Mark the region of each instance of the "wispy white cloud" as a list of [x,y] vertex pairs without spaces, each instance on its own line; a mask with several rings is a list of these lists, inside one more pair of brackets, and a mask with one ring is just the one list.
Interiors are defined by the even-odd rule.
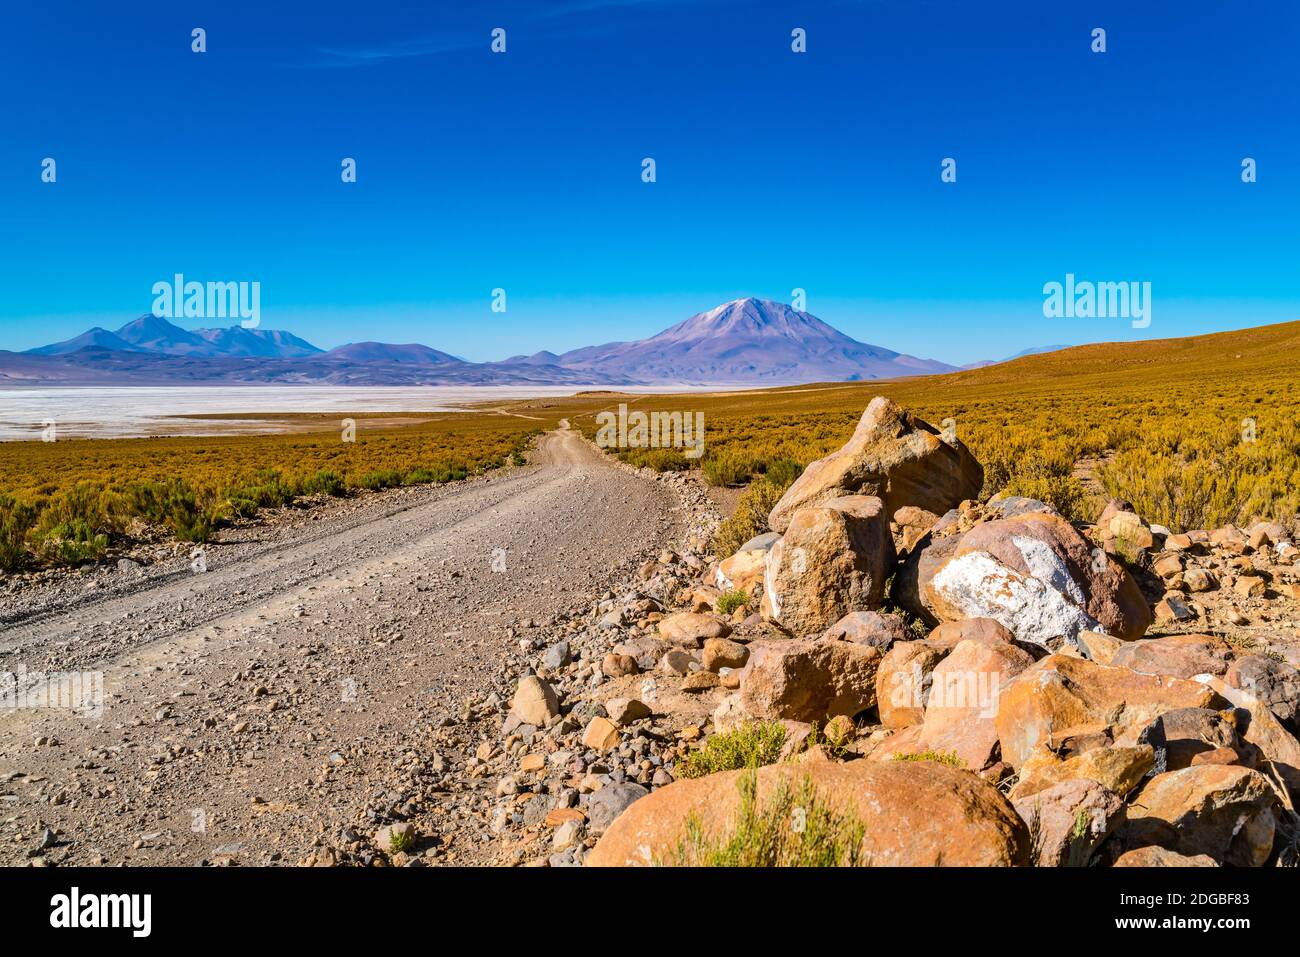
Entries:
[[[402,40],[386,44],[352,48],[330,47],[317,48],[318,59],[296,65],[302,68],[342,68],[375,65],[408,58],[443,55],[481,48],[486,41],[480,32],[462,32]],[[558,29],[559,22],[602,11],[636,11],[709,2],[713,5],[729,5],[737,0],[570,0],[566,2],[553,4],[544,9],[535,9],[503,19],[503,25],[529,23],[541,24],[552,30]],[[612,29],[614,25],[604,23],[605,28]]]

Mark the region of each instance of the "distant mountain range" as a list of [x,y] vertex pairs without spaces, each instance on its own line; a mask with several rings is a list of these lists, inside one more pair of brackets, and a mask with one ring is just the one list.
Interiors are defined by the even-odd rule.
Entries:
[[858,342],[810,314],[770,300],[742,298],[698,314],[648,339],[586,347],[561,354],[545,351],[495,362],[474,363],[423,345],[359,342],[324,351],[289,332],[238,327],[189,330],[148,314],[112,331],[97,327],[68,340],[19,353],[0,351],[0,385],[324,384],[355,385],[652,385],[675,386],[724,385],[780,385],[821,381],[857,381],[957,371],[954,366]]
[[146,314],[113,332],[96,327],[72,339],[30,350],[26,354],[53,356],[75,354],[87,348],[172,356],[233,357],[266,357],[295,358],[321,354],[323,350],[288,332],[245,328],[241,327],[200,329],[187,331],[166,320]]

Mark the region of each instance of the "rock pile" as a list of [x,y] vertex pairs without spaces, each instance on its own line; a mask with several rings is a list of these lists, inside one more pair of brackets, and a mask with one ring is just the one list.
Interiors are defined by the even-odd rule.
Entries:
[[[568,831],[554,833],[550,861],[615,865],[669,863],[687,832],[725,835],[745,808],[741,781],[751,781],[758,804],[801,781],[838,814],[862,824],[859,863],[1114,866],[1295,863],[1300,779],[1300,683],[1295,620],[1300,593],[1291,529],[1276,523],[1176,533],[1145,521],[1125,502],[1111,501],[1093,525],[1075,525],[1042,502],[1005,496],[978,503],[983,471],[962,443],[878,397],[843,449],[809,466],[773,509],[768,533],[714,563],[701,550],[668,556],[644,569],[641,586],[607,600],[564,651],[545,650],[536,675],[523,679],[504,733],[519,770],[501,780],[503,827],[530,820],[520,782],[558,799]],[[678,782],[684,756],[708,739],[762,723],[777,722],[786,733],[783,758],[756,771],[724,771]],[[750,596],[750,608],[719,614],[721,594],[739,590]]]

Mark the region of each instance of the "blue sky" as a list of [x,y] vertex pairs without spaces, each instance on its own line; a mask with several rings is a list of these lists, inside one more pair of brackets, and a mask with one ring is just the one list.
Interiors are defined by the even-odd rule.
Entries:
[[[188,279],[261,282],[262,327],[287,329],[325,347],[358,340],[417,341],[476,360],[639,337],[742,294],[789,300],[793,287],[807,290],[808,310],[862,341],[954,362],[1004,356],[1035,345],[1191,334],[1300,318],[1296,263],[1300,242],[1300,6],[1288,0],[1261,2],[981,2],[906,0],[751,3],[702,0],[581,0],[374,3],[248,3],[12,4],[0,17],[0,80],[8,94],[0,134],[0,348],[25,349],[100,325],[113,328],[150,309],[152,284],[182,271]],[[1152,326],[1140,331],[1121,319],[1044,319],[1042,285],[1070,272],[1082,279],[1152,282]],[[358,183],[340,182],[341,158],[357,159]],[[1241,183],[1241,159],[1257,159],[1259,182]],[[58,183],[40,182],[41,159],[57,159]],[[489,52],[492,28],[507,29],[507,53]],[[191,53],[190,30],[206,28],[208,52]],[[1107,29],[1107,53],[1090,52],[1092,28]],[[957,183],[940,182],[942,158],[957,159]],[[792,28],[807,30],[807,54],[790,51]],[[641,182],[642,158],[656,159],[658,182]],[[494,287],[507,290],[507,313],[489,310]]]

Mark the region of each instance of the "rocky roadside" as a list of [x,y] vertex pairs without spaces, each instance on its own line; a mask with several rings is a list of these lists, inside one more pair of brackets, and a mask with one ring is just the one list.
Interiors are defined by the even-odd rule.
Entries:
[[[494,863],[498,865],[571,866],[580,863],[600,832],[635,799],[673,781],[673,765],[686,741],[700,739],[717,696],[703,696],[683,710],[676,684],[700,668],[697,655],[671,659],[679,671],[667,672],[670,709],[662,709],[655,669],[669,645],[654,636],[655,627],[708,567],[708,545],[722,518],[698,479],[685,473],[638,470],[610,459],[614,467],[659,483],[676,497],[682,531],[680,545],[615,572],[613,585],[588,605],[542,622],[523,619],[511,631],[519,649],[495,670],[492,693],[466,704],[462,714],[403,744],[408,757],[384,786],[390,793],[409,793],[420,780],[433,785],[432,800],[369,810],[300,863],[310,866],[359,865],[413,866],[428,863]],[[454,817],[459,817],[465,853],[456,848]],[[453,809],[437,797],[449,793],[464,796]],[[374,821],[391,819],[376,830]]]
[[496,781],[483,775],[478,750],[500,730],[516,674],[536,665],[539,650],[579,628],[606,590],[617,598],[645,564],[690,535],[688,507],[704,506],[702,493],[677,479],[623,470],[575,434],[564,430],[544,436],[531,465],[454,485],[362,497],[334,517],[329,505],[256,530],[256,541],[224,542],[211,551],[206,573],[166,574],[29,614],[0,633],[0,663],[101,669],[106,693],[102,718],[31,706],[0,715],[0,861],[32,865],[322,864],[430,866],[492,863],[505,859],[492,829]]
[[[1300,864],[1300,672],[1296,620],[1300,588],[1293,522],[1174,532],[1146,523],[1125,501],[1111,501],[1093,524],[1071,524],[1044,502],[1005,496],[977,502],[982,470],[959,441],[877,398],[844,448],[810,465],[771,511],[769,532],[649,604],[612,606],[599,671],[591,658],[575,669],[559,645],[518,685],[501,738],[498,824],[519,836],[519,859],[604,866],[734,861],[738,853],[762,864],[817,860],[881,865],[1250,866]],[[772,807],[849,822],[841,831],[780,828],[755,841],[764,800]],[[710,774],[682,776],[683,758],[701,740],[733,761]],[[721,591],[746,591],[761,613],[742,618],[718,608]],[[742,817],[749,832],[742,848],[727,843]],[[563,796],[559,808],[538,798],[538,787]],[[762,738],[776,738],[781,751],[751,747]],[[829,832],[854,835],[827,846]],[[629,609],[637,626],[622,634]]]

